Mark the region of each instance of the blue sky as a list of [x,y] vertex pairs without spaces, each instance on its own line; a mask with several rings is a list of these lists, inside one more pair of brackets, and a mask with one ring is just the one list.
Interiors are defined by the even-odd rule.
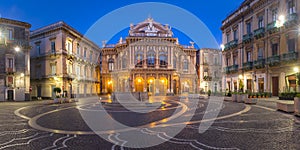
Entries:
[[[162,2],[178,6],[190,12],[196,16],[207,26],[214,36],[219,44],[221,41],[221,37],[222,35],[220,29],[222,20],[225,19],[228,14],[239,6],[244,0],[111,0],[107,1],[99,0],[87,0],[83,1],[61,0],[42,1],[32,0],[0,0],[0,11],[1,17],[14,19],[24,21],[32,24],[31,30],[33,30],[58,21],[63,20],[83,34],[100,18],[110,12],[121,7],[131,4],[145,2]],[[188,38],[178,32],[177,35],[179,38],[181,44],[188,44],[189,40]],[[206,38],[199,35],[199,38]],[[131,22],[128,22],[128,27],[129,25]],[[145,16],[146,19],[149,16]],[[155,16],[153,16],[154,20]]]

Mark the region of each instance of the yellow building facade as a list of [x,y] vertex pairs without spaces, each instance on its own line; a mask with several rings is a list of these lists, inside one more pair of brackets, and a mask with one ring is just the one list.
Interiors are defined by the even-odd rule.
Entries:
[[173,33],[168,25],[163,25],[155,21],[151,18],[147,18],[146,20],[135,25],[130,24],[129,36],[124,39],[121,38],[118,43],[111,45],[105,44],[101,51],[101,77],[100,81],[102,93],[121,92],[147,92],[151,95],[162,95],[188,93],[192,93],[196,92],[197,82],[197,76],[195,68],[196,62],[196,50],[192,42],[189,46],[180,45],[177,38],[173,37]]

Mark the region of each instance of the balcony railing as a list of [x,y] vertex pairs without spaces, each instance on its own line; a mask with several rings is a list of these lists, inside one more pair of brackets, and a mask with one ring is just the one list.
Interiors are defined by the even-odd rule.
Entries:
[[14,73],[14,69],[12,68],[6,68],[6,73]]
[[298,52],[292,51],[294,52],[290,52],[283,54],[282,53],[281,59],[282,61],[289,62],[297,60],[298,56]]
[[266,62],[270,65],[268,66],[275,66],[280,64],[280,57],[281,56],[278,55],[274,56],[268,57],[268,61]]
[[298,14],[296,13],[292,13],[294,14],[290,14],[287,16],[287,20],[284,25],[287,27],[289,27],[296,23],[298,19]]
[[212,77],[210,76],[204,76],[203,79],[205,81],[212,81]]
[[262,27],[261,28],[254,30],[254,35],[256,39],[258,39],[262,37],[264,37],[265,29],[266,28]]
[[238,40],[234,40],[232,41],[231,41],[225,44],[225,46],[224,50],[228,50],[234,48],[238,46]]
[[243,43],[247,43],[251,41],[253,37],[253,34],[252,33],[248,33],[250,34],[243,35]]
[[226,67],[225,66],[225,70],[226,74],[233,73],[237,72],[238,70],[238,65],[234,65]]
[[276,27],[276,21],[274,21],[270,23],[267,25],[267,31],[271,34],[276,32],[279,31],[279,28]]
[[255,61],[254,62],[253,64],[256,69],[264,68],[265,66],[265,59],[259,59]]
[[247,70],[245,71],[249,70],[252,70],[253,66],[253,62],[245,62],[247,63],[243,63],[243,70]]

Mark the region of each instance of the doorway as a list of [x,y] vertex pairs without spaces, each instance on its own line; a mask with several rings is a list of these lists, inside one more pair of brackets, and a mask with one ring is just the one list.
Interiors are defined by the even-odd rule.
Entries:
[[278,96],[279,94],[279,88],[278,90],[279,84],[279,78],[277,77],[272,77],[272,95],[274,96]]
[[14,99],[14,91],[12,90],[7,90],[7,100],[9,101],[13,101]]

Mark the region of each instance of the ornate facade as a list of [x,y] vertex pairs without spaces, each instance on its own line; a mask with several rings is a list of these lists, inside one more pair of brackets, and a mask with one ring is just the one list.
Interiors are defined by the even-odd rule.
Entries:
[[203,92],[208,92],[208,90],[211,90],[211,92],[220,92],[222,89],[222,52],[221,50],[204,48],[198,51],[199,55],[198,53],[199,60],[198,58],[199,64],[198,62],[199,70],[198,68],[200,91]]
[[196,62],[196,50],[192,42],[190,46],[184,46],[179,44],[178,39],[173,37],[173,33],[171,29],[168,25],[163,25],[155,21],[151,18],[149,18],[144,21],[135,25],[131,24],[128,37],[124,40],[121,38],[117,44],[111,45],[105,45],[102,49],[102,56],[101,61],[102,65],[101,76],[101,85],[102,93],[119,92],[129,92],[134,91],[147,92],[151,95],[165,95],[169,93],[171,94],[190,93],[196,92],[197,76],[195,68]]
[[30,100],[30,57],[29,52],[30,54],[29,37],[29,29],[31,25],[27,23],[19,21],[3,18],[0,17],[0,101],[19,101]]
[[[299,73],[300,60],[298,55],[300,46],[299,43],[299,21],[300,5],[299,0],[245,0],[240,7],[227,17],[223,22],[222,26],[224,50],[223,51],[223,61],[225,74],[223,81],[224,86],[231,91],[244,90],[255,92],[272,92],[273,95],[278,96],[278,92],[283,92],[287,90],[295,90],[297,80],[295,75]],[[241,81],[242,82],[244,86],[240,86]]]
[[31,56],[31,80],[32,92],[30,96],[40,98],[54,98],[56,94],[52,91],[56,87],[61,88],[64,93],[64,95],[70,98],[95,95],[100,93],[100,71],[99,62],[100,48],[74,29],[63,22],[58,22],[53,24],[36,30],[31,32],[30,43],[32,47]]

